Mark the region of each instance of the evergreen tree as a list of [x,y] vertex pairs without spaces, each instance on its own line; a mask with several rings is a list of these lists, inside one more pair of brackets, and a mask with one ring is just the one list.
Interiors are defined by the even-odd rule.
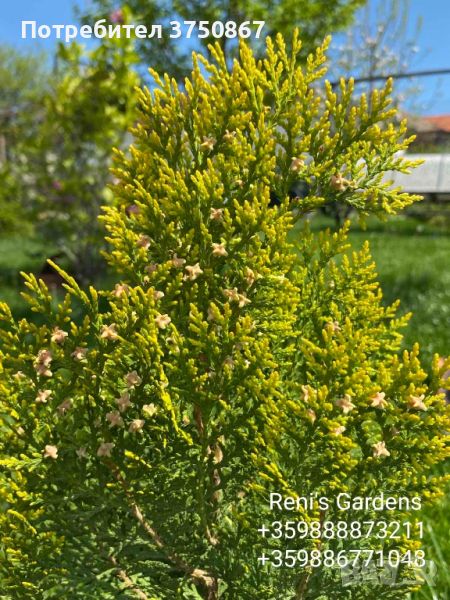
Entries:
[[[308,552],[391,551],[422,560],[417,534],[381,539],[376,531],[360,538],[260,535],[261,525],[287,530],[293,520],[306,525],[381,519],[374,505],[339,512],[334,501],[338,495],[403,498],[394,519],[416,527],[415,496],[429,502],[440,495],[443,482],[431,469],[448,455],[449,411],[438,391],[440,374],[449,366],[435,361],[429,383],[419,360],[418,347],[398,355],[404,318],[396,317],[397,305],[384,307],[368,249],[347,256],[346,231],[313,235],[300,224],[306,212],[339,196],[363,215],[396,213],[415,199],[383,182],[387,170],[406,171],[414,165],[397,154],[407,147],[406,124],[391,124],[390,84],[354,105],[351,83],[342,82],[339,92],[318,84],[324,76],[325,45],[311,55],[304,68],[298,66],[299,40],[294,38],[290,55],[281,36],[269,41],[264,61],[257,61],[246,43],[241,45],[240,58],[230,70],[219,47],[211,49],[212,61],[196,55],[192,74],[182,91],[174,79],[152,72],[158,88],[140,91],[140,116],[129,155],[116,152],[114,205],[104,209],[110,249],[106,257],[121,279],[113,290],[82,289],[63,271],[68,294],[57,308],[44,284],[26,274],[29,303],[43,323],[16,322],[2,303],[0,328],[1,454],[0,582],[5,598],[110,598],[115,596],[163,599],[404,598],[416,576],[414,565],[401,564],[399,585],[391,587],[363,579],[356,581],[349,596],[336,567],[300,560]],[[269,510],[270,492],[294,499],[328,497],[330,505]],[[288,191],[296,180],[308,182],[309,196],[291,199]],[[263,552],[286,563],[278,568],[261,565]],[[295,549],[295,568],[288,568],[286,551]],[[280,207],[270,207],[270,192],[282,199]],[[75,320],[74,308],[84,316]]]

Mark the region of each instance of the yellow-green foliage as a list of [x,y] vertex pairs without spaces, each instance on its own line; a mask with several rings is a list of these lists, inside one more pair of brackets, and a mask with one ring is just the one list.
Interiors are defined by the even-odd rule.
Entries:
[[[315,494],[333,498],[340,492],[366,496],[382,493],[433,500],[443,483],[431,475],[432,466],[447,457],[446,435],[450,422],[439,388],[437,359],[429,379],[419,363],[418,347],[400,356],[401,329],[407,320],[396,316],[397,306],[384,307],[367,248],[347,258],[346,230],[314,236],[299,222],[308,210],[338,198],[354,206],[362,215],[394,213],[415,199],[384,183],[384,172],[413,166],[397,152],[406,148],[405,125],[390,125],[389,84],[369,100],[352,101],[352,83],[343,83],[338,93],[318,83],[325,73],[323,47],[301,68],[297,66],[298,40],[290,57],[280,36],[274,45],[269,39],[264,61],[257,63],[247,45],[229,71],[218,48],[212,49],[212,63],[198,56],[184,90],[154,74],[158,88],[141,92],[141,115],[129,157],[117,152],[115,206],[104,211],[110,249],[106,257],[122,278],[112,291],[83,290],[66,274],[67,296],[57,308],[44,285],[25,275],[29,301],[40,324],[13,320],[7,305],[0,306],[1,416],[2,535],[0,581],[6,598],[172,598],[277,599],[283,597],[337,599],[347,597],[337,569],[264,569],[256,559],[263,550],[289,548],[289,542],[263,539],[256,530],[276,518],[268,510],[269,491],[306,497]],[[403,598],[407,589],[362,583],[352,587],[352,598]],[[324,541],[322,549],[380,548],[380,541],[371,535],[366,540]],[[312,512],[284,513],[277,518],[341,518],[333,510],[321,515],[316,504]],[[309,184],[306,198],[291,198],[288,192],[298,179]],[[386,548],[417,548],[417,541],[391,540]],[[295,540],[294,549],[316,547],[313,540]],[[352,519],[373,518],[373,510],[348,514]],[[271,195],[281,199],[280,206],[270,206]]]

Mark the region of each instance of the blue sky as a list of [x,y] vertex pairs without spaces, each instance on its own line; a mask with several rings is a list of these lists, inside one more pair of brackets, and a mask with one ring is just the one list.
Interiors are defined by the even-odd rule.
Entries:
[[[21,40],[21,20],[35,20],[41,23],[52,24],[68,24],[73,22],[73,0],[0,0],[2,6],[0,14],[0,42],[7,42],[19,47],[51,48],[52,42],[48,40]],[[411,23],[415,23],[418,17],[422,17],[423,21],[422,28],[417,44],[421,50],[419,57],[413,67],[418,70],[445,68],[450,68],[450,0],[411,0]],[[424,78],[421,82],[423,91],[421,99],[424,114],[450,114],[450,75],[437,78]],[[78,0],[78,5],[87,5],[90,0]]]

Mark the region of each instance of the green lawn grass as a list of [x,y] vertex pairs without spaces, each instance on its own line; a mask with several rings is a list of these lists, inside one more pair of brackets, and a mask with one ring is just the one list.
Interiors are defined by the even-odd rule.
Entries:
[[431,570],[427,569],[429,576],[425,575],[426,583],[419,592],[413,596],[413,600],[450,600],[450,491],[449,489],[447,495],[439,505],[425,511],[424,520],[425,524],[424,539],[424,547],[426,554],[426,560],[434,563]]
[[25,233],[22,235],[18,235],[6,237],[0,237],[0,301],[7,302],[17,317],[30,317],[31,315],[26,304],[20,295],[20,291],[24,289],[20,272],[23,271],[38,274],[44,265],[46,259],[54,253],[54,249],[44,241],[31,237]]

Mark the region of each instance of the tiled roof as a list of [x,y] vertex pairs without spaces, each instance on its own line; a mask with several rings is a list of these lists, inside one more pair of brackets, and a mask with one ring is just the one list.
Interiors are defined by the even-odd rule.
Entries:
[[425,117],[425,120],[435,126],[437,130],[438,130],[450,133],[450,114],[445,115],[431,116]]

